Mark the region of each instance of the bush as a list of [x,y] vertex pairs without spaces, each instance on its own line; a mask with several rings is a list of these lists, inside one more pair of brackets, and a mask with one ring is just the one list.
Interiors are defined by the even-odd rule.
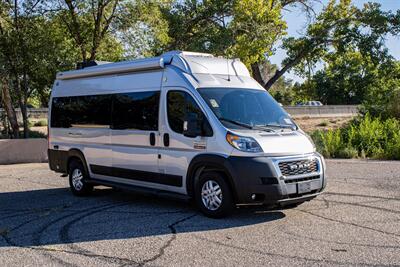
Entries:
[[[37,131],[29,131],[29,138],[47,138],[47,135],[44,133]],[[10,136],[3,134],[5,133],[0,133],[0,139],[9,139],[10,137]],[[20,131],[19,135],[21,139],[24,135],[23,131]]]
[[36,122],[32,125],[36,127],[47,126],[48,122],[47,124],[47,120],[41,120]]
[[400,121],[393,118],[383,120],[379,118],[372,118],[368,114],[363,117],[356,118],[347,126],[341,129],[322,131],[316,131],[311,135],[316,144],[318,151],[328,158],[349,158],[364,157],[380,159],[400,159]]
[[328,124],[328,121],[322,121],[322,122],[317,125],[317,126],[324,127],[328,126],[329,122]]
[[[47,135],[44,133],[37,131],[29,131],[29,138],[47,138]],[[22,135],[20,136],[23,136],[23,132]]]

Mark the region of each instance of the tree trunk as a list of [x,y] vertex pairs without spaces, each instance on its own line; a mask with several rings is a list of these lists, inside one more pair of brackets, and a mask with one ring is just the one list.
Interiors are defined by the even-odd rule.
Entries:
[[251,66],[253,78],[259,83],[262,85],[264,84],[264,83],[261,73],[260,68],[258,63],[253,63]]
[[9,87],[7,80],[3,77],[1,79],[1,90],[3,105],[7,115],[7,117],[11,125],[12,130],[13,138],[19,138],[19,127],[17,118],[16,113],[13,107]]
[[29,127],[28,122],[27,109],[27,105],[25,100],[23,101],[21,101],[21,105],[20,106],[23,122],[24,134],[24,138],[28,138],[29,136]]
[[23,85],[21,97],[22,99],[20,107],[23,120],[24,136],[24,138],[28,138],[29,136],[29,125],[27,112],[28,92],[29,88],[28,87],[27,77],[26,73],[24,73],[23,78]]
[[294,59],[290,61],[280,70],[276,70],[275,74],[264,84],[264,88],[268,91],[277,80],[281,77],[289,70],[300,62],[307,54],[307,52],[304,52],[304,51],[300,53]]

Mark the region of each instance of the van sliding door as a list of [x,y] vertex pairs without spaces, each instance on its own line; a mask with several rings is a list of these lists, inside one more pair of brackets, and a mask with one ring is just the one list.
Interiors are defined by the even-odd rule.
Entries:
[[158,145],[156,136],[159,136],[158,124],[160,90],[148,90],[122,93],[114,94],[112,112],[112,132],[111,136],[112,156],[113,161],[110,180],[134,185],[158,188],[162,188],[163,184],[159,179],[158,168]]

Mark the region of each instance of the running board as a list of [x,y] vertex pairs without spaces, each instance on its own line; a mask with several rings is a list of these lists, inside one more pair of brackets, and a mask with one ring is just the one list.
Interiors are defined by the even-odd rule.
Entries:
[[102,185],[112,187],[114,187],[125,190],[130,191],[138,192],[139,193],[155,195],[159,197],[185,201],[186,202],[188,202],[192,199],[189,196],[177,193],[175,193],[163,190],[155,189],[132,185],[129,185],[121,183],[106,181],[98,179],[92,178],[86,181],[89,183],[95,185]]

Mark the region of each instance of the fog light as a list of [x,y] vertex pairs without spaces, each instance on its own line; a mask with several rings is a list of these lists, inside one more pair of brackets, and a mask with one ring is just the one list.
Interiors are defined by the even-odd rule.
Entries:
[[252,200],[255,200],[256,198],[256,194],[252,194],[251,197]]

